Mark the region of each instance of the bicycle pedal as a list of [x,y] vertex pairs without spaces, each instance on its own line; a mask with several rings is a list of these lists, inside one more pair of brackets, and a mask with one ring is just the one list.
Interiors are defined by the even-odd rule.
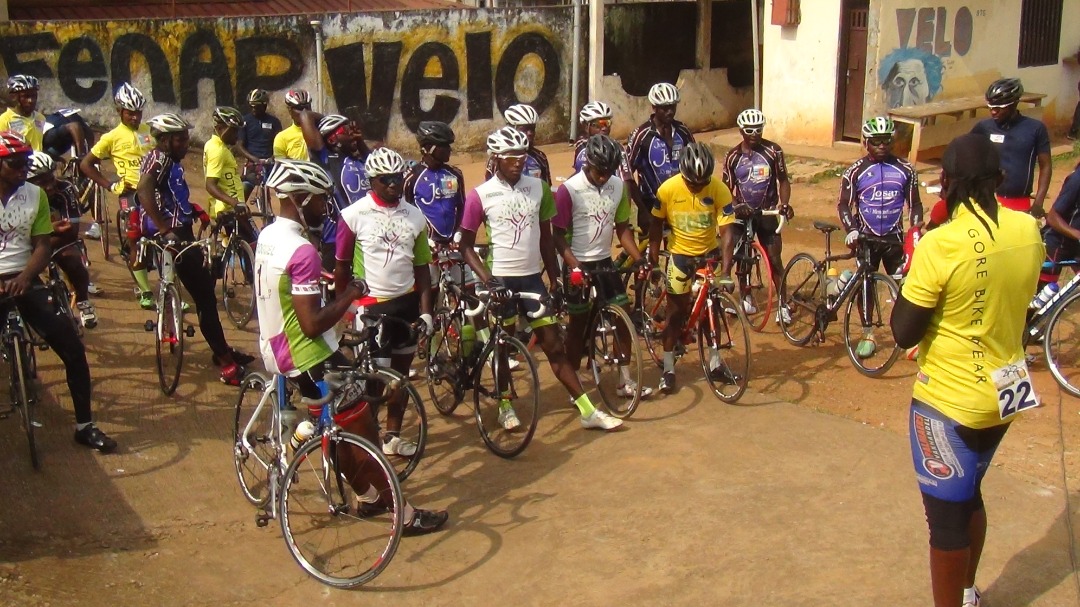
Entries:
[[272,518],[270,514],[265,512],[261,512],[256,515],[255,520],[256,526],[261,528],[267,526]]
[[30,423],[36,428],[43,428],[44,424],[38,421],[34,421]]
[[153,332],[156,327],[155,321],[151,320],[147,320],[144,324],[144,330],[148,332]]
[[195,336],[195,329],[193,325],[187,325],[184,330],[185,335],[189,338],[194,338]]

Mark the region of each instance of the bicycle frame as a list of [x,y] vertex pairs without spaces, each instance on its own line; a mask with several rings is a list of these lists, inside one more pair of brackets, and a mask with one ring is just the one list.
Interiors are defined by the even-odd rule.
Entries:
[[[1080,273],[1077,273],[1045,304],[1035,311],[1026,324],[1024,339],[1024,346],[1036,343],[1044,337],[1043,333],[1046,328],[1046,323],[1053,315],[1059,305],[1080,288]],[[1056,262],[1056,267],[1077,267],[1077,263],[1073,261]]]

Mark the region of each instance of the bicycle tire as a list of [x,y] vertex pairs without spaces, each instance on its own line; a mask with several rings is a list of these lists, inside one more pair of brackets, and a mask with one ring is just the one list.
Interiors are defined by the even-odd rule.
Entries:
[[[109,216],[107,197],[103,188],[99,185],[95,183],[91,183],[88,187],[92,187],[91,194],[93,198],[95,211],[94,216],[100,230],[100,244],[104,260],[108,261],[110,254],[110,226],[111,220]],[[119,230],[121,226],[117,225],[115,229]]]
[[80,338],[84,337],[85,332],[79,317],[77,317],[71,305],[72,298],[71,291],[65,281],[58,277],[50,282],[50,286],[55,304],[57,314],[66,317],[71,323],[76,335]]
[[[405,390],[407,400],[403,416],[402,426],[399,435],[404,441],[416,444],[416,451],[410,456],[387,456],[395,470],[399,481],[403,482],[414,472],[422,458],[426,447],[427,429],[427,420],[426,411],[420,394],[404,374],[392,369],[378,366],[375,370],[376,375],[386,378],[388,385],[397,385],[399,389]],[[368,389],[372,388],[368,383]]]
[[[743,298],[749,297],[755,311],[746,315],[750,328],[756,332],[762,332],[768,324],[773,311],[774,301],[776,297],[775,286],[772,279],[772,268],[766,251],[756,239],[749,245],[752,252],[748,255],[743,255],[737,265],[740,290]],[[749,293],[742,292],[744,279],[746,283],[746,289]]]
[[[517,456],[527,447],[535,432],[539,417],[539,379],[535,361],[521,341],[507,334],[497,338],[500,343],[491,344],[482,352],[486,362],[478,365],[473,375],[474,399],[474,413],[478,429],[485,444],[494,454],[507,459]],[[507,396],[520,423],[514,430],[506,430],[497,421],[501,411],[502,396]],[[513,371],[499,362],[500,357],[496,352],[501,345],[508,361],[514,353],[520,365],[515,373],[528,372],[529,378],[524,382],[514,382]],[[486,370],[490,370],[490,385],[483,381]],[[506,379],[506,389],[500,392],[500,379]]]
[[818,310],[825,305],[825,281],[817,261],[807,253],[799,253],[790,260],[786,266],[781,281],[779,298],[779,305],[787,308],[790,317],[785,320],[782,314],[780,326],[785,338],[795,346],[804,346],[809,343],[819,329],[818,324]]
[[[318,440],[309,440],[298,449],[284,475],[279,510],[279,520],[287,548],[298,564],[310,575],[326,585],[338,588],[352,588],[373,580],[387,567],[395,554],[403,533],[404,497],[394,470],[379,448],[360,436],[337,431]],[[377,478],[376,500],[372,503],[386,509],[383,513],[361,516],[359,494],[344,476],[358,480],[365,475]],[[347,532],[357,535],[368,534],[367,539],[347,540],[343,538]],[[358,554],[371,546],[371,553],[358,558]],[[324,531],[328,540],[319,539]]]
[[[663,357],[662,336],[665,322],[663,306],[666,295],[666,290],[662,283],[654,285],[648,280],[636,282],[634,287],[635,303],[631,313],[631,318],[635,323],[639,333],[646,343],[646,348],[657,367],[662,368],[663,364]],[[641,305],[636,305],[639,300]]]
[[13,392],[18,404],[23,429],[27,439],[32,467],[36,470],[40,470],[40,459],[35,439],[36,414],[31,375],[28,370],[28,362],[25,357],[28,349],[32,346],[17,334],[13,339],[11,371],[11,380],[13,384]]
[[1067,367],[1063,361],[1077,361],[1080,347],[1080,318],[1077,314],[1080,309],[1080,292],[1076,292],[1060,303],[1049,320],[1043,339],[1044,352],[1047,364],[1055,380],[1066,392],[1075,397],[1080,397],[1080,369],[1076,368],[1075,362]]
[[[860,357],[857,351],[858,344],[865,336],[852,335],[852,318],[859,319],[860,328],[865,334],[866,328],[857,307],[865,284],[857,284],[849,296],[846,304],[843,337],[848,357],[859,372],[869,377],[878,377],[887,372],[898,358],[901,348],[895,343],[890,326],[892,309],[899,297],[899,288],[894,280],[886,275],[874,272],[868,278],[874,286],[870,312],[869,327],[875,342],[882,334],[886,343],[891,342],[891,347],[887,345],[883,347],[875,346],[874,351],[870,356]],[[879,288],[884,288],[887,293],[880,293]],[[866,364],[871,358],[874,362]]]
[[242,493],[249,503],[259,508],[265,508],[270,498],[269,483],[271,466],[276,464],[278,449],[284,446],[277,444],[279,434],[274,428],[277,406],[276,387],[272,389],[270,400],[259,412],[259,420],[248,436],[249,448],[244,446],[241,434],[254,419],[254,415],[268,383],[275,379],[259,372],[251,372],[244,378],[234,410],[233,437],[233,454],[234,466]]
[[452,414],[463,400],[464,390],[461,385],[460,365],[465,364],[465,358],[461,346],[461,319],[444,308],[436,312],[435,330],[431,338],[430,354],[426,366],[426,381],[430,398],[436,409],[440,414],[448,416]]
[[[700,365],[707,382],[714,395],[725,403],[733,404],[739,400],[747,388],[750,376],[750,325],[739,301],[730,293],[718,291],[710,295],[698,323],[697,338]],[[715,377],[712,371],[714,362],[720,363],[715,369],[726,369],[726,379]],[[717,359],[713,361],[712,352],[715,348]]]
[[254,255],[248,243],[234,235],[224,253],[221,261],[222,269],[220,299],[229,319],[237,329],[244,329],[254,314],[256,306],[254,283]]
[[[636,410],[641,400],[643,365],[639,342],[634,336],[635,330],[631,317],[621,306],[607,304],[596,313],[586,335],[590,336],[587,347],[586,372],[593,381],[602,403],[611,415],[623,419],[631,417]],[[618,389],[622,382],[620,366],[628,366],[636,388],[633,396],[628,398],[619,394]],[[620,351],[623,343],[629,351],[623,360]]]
[[[160,387],[165,395],[172,395],[177,388],[183,360],[184,342],[184,333],[182,305],[176,285],[167,284],[162,291],[158,303],[158,313],[156,331],[156,360]],[[167,355],[171,361],[165,360]]]

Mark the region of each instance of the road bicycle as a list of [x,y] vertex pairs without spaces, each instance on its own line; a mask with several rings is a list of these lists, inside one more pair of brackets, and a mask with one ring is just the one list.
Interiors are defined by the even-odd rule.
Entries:
[[[1048,368],[1059,385],[1068,393],[1076,397],[1080,397],[1080,335],[1080,273],[1074,275],[1051,299],[1031,312],[1026,324],[1023,343],[1025,347],[1042,345]],[[1045,268],[1052,263],[1059,268],[1070,268],[1075,272],[1080,264],[1073,260],[1043,263]]]
[[58,248],[53,252],[46,270],[47,274],[46,287],[50,290],[58,315],[67,317],[71,322],[76,333],[81,339],[85,333],[81,318],[72,306],[73,299],[72,290],[55,260],[57,255],[69,247],[75,247],[79,249],[85,265],[86,256],[85,245],[79,240]]
[[256,183],[247,199],[247,206],[254,210],[252,217],[263,218],[262,228],[264,228],[275,220],[275,216],[269,194],[269,189],[266,184],[273,162],[268,160],[266,164],[258,163],[249,163],[248,166],[252,166],[255,173]]
[[776,287],[772,273],[773,269],[766,250],[758,241],[754,224],[763,217],[770,216],[778,217],[778,226],[774,233],[780,234],[786,223],[786,216],[776,209],[755,210],[753,215],[736,224],[743,228],[734,247],[732,260],[742,302],[750,327],[756,332],[762,332],[772,316],[776,295]]
[[204,265],[208,265],[210,238],[204,238],[188,243],[175,243],[142,236],[138,242],[138,256],[141,263],[145,263],[148,255],[153,255],[154,265],[159,271],[159,284],[155,298],[156,320],[147,320],[144,325],[146,332],[155,332],[156,364],[160,387],[165,395],[171,395],[177,388],[183,360],[184,337],[193,338],[195,334],[194,325],[185,323],[183,318],[184,310],[176,280],[175,267],[176,260],[189,251],[202,250]]
[[[894,341],[889,323],[893,308],[899,296],[899,287],[891,277],[873,270],[871,263],[871,244],[900,245],[900,240],[860,234],[855,251],[835,256],[831,251],[831,233],[840,229],[837,225],[816,221],[812,225],[825,235],[825,258],[820,262],[808,253],[799,253],[788,262],[782,277],[779,300],[782,310],[780,326],[786,338],[794,345],[804,346],[816,339],[816,343],[824,343],[824,333],[831,321],[836,320],[840,309],[844,308],[843,340],[849,359],[859,372],[870,377],[878,377],[888,371],[897,359],[901,349]],[[833,262],[857,259],[857,268],[853,276],[842,284],[828,282],[827,273]],[[837,284],[837,293],[831,292],[830,284]]]
[[[37,421],[38,396],[35,381],[37,377],[35,346],[45,349],[44,343],[36,343],[29,328],[23,320],[18,310],[15,296],[2,296],[0,300],[0,310],[6,310],[0,341],[2,345],[2,356],[9,366],[9,395],[11,400],[10,407],[5,411],[0,412],[0,418],[6,418],[18,411],[23,431],[27,439],[32,467],[36,470],[40,470],[40,460],[34,432],[43,425]],[[49,289],[41,285],[30,286],[31,291]]]
[[257,238],[259,231],[252,218],[260,216],[259,214],[245,214],[242,218],[231,212],[219,214],[210,231],[211,245],[210,249],[211,265],[214,269],[214,274],[219,283],[218,296],[228,318],[237,329],[244,329],[256,311],[256,295],[254,281],[254,253],[250,245],[238,231],[238,222],[245,221],[255,233],[247,235]]
[[60,176],[74,185],[78,194],[78,202],[80,209],[83,213],[91,212],[94,220],[98,224],[101,231],[100,243],[104,260],[108,260],[110,252],[110,242],[109,237],[111,221],[109,217],[107,196],[104,188],[94,182],[83,174],[79,167],[80,158],[74,157],[66,160],[60,172]]

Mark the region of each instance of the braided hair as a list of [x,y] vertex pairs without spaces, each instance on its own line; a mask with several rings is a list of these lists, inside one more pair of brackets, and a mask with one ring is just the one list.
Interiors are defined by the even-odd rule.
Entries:
[[978,205],[985,214],[994,224],[998,226],[998,203],[995,192],[1001,172],[999,155],[995,146],[984,136],[973,134],[967,134],[956,138],[948,146],[942,159],[942,168],[948,186],[945,192],[946,207],[950,217],[959,205],[963,205],[976,216],[993,239],[993,233],[988,223],[975,210],[974,205]]

